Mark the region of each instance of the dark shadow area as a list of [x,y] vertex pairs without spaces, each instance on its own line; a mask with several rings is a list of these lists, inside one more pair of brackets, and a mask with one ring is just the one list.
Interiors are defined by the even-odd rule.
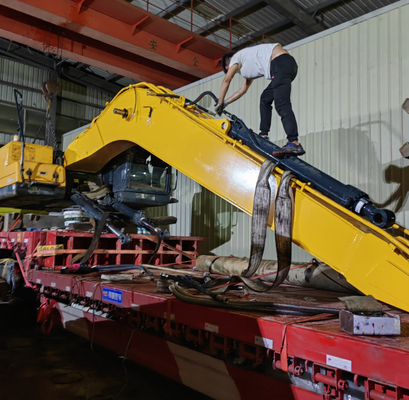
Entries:
[[381,203],[374,203],[377,207],[382,208],[390,208],[390,205],[396,202],[395,206],[392,210],[396,213],[406,206],[407,198],[409,191],[409,181],[408,177],[409,171],[409,166],[401,167],[391,164],[384,171],[384,176],[385,182],[389,184],[394,183],[398,184],[398,186],[394,192],[390,195],[388,199]]
[[201,244],[201,253],[211,255],[213,250],[230,241],[232,236],[232,229],[235,225],[237,220],[237,213],[242,211],[237,209],[228,202],[202,187],[200,192],[194,194],[192,201],[191,226],[191,235],[196,236],[205,237],[206,241]]
[[[301,136],[300,140],[306,149],[307,155],[302,158],[319,169],[345,184],[350,184],[367,193],[376,207],[381,208],[388,208],[396,213],[404,209],[409,188],[407,181],[408,168],[399,166],[401,158],[398,154],[401,138],[391,125],[383,121],[371,121],[373,122],[359,124],[348,129],[341,128],[333,131],[317,132],[311,132],[306,136]],[[378,136],[374,142],[371,137],[371,127],[375,127],[376,133],[381,130],[386,139],[390,135],[391,150],[384,149]],[[390,161],[382,163],[385,151],[396,154],[396,158],[391,157]],[[385,199],[389,184],[398,184],[399,186]],[[395,206],[390,206],[397,202]]]
[[147,400],[199,399],[204,400],[210,398],[187,387],[128,360],[125,362],[126,372],[123,366],[122,358],[98,346],[94,346],[95,353],[91,350],[89,341],[60,328],[54,328],[49,336],[42,334],[39,324],[32,324],[23,328],[10,325],[0,330],[0,377],[2,398],[10,400],[39,399],[78,400],[98,400],[107,399],[132,400],[136,399]]

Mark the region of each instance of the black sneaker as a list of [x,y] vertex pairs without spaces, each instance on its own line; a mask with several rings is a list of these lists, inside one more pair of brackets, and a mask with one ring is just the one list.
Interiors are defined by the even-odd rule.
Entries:
[[300,156],[305,154],[305,151],[300,143],[297,145],[289,141],[286,145],[279,150],[272,153],[273,156],[278,157],[282,157],[287,155],[294,156]]

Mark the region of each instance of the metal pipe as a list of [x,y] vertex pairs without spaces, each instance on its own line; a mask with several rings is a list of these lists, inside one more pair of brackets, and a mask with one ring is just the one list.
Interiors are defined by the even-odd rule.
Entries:
[[396,396],[392,396],[385,393],[382,393],[374,390],[370,390],[369,393],[369,399],[374,400],[396,400],[397,398]]
[[[289,273],[284,283],[297,286],[313,288],[351,294],[361,294],[358,290],[347,282],[345,278],[326,264],[320,264],[314,260],[312,263],[300,265],[296,263],[292,263]],[[240,258],[232,257],[218,257],[201,255],[197,258],[196,265],[196,269],[202,272],[224,275],[232,275],[241,276],[241,272],[248,268],[249,259],[244,257]],[[266,282],[274,282],[277,269],[277,261],[271,260],[262,260],[259,267],[253,276],[261,276],[260,279]]]
[[147,229],[151,232],[156,235],[161,239],[167,239],[171,236],[167,230],[163,230],[157,227],[148,221],[145,213],[137,210],[134,210],[120,202],[115,202],[110,205],[115,209],[120,212],[129,218],[136,225]]

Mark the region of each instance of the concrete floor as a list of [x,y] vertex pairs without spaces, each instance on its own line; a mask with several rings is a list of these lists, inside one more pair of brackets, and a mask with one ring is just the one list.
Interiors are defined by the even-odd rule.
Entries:
[[0,398],[6,400],[109,400],[113,399],[126,400],[154,400],[187,399],[204,400],[209,398],[184,386],[157,374],[128,360],[124,361],[116,355],[97,346],[92,351],[88,341],[60,328],[53,328],[51,335],[42,335],[39,325],[32,323],[33,315],[32,310],[27,310],[26,305],[19,305],[15,307],[6,307],[0,303]]

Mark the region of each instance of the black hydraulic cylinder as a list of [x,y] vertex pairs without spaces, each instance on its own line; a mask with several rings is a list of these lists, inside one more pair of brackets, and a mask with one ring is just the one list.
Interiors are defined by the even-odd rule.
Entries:
[[[80,194],[75,194],[71,196],[72,200],[78,205],[93,218],[97,221],[101,220],[103,216],[103,212],[97,207],[86,197]],[[131,239],[129,235],[123,233],[111,223],[107,222],[106,227],[120,239],[122,244],[130,243]]]
[[167,230],[162,230],[149,222],[146,216],[142,211],[134,210],[120,202],[115,202],[111,204],[113,208],[132,220],[135,225],[148,229],[151,232],[156,235],[161,239],[167,239],[171,236]]
[[293,172],[299,180],[305,183],[311,183],[311,186],[332,200],[351,211],[359,215],[367,217],[371,223],[381,228],[387,228],[392,226],[395,222],[395,214],[389,210],[376,208],[369,199],[368,194],[350,185],[346,185],[342,183],[297,157],[278,158],[272,156],[272,153],[280,149],[278,146],[268,140],[261,137],[245,126],[242,120],[226,112],[224,113],[232,119],[232,125],[229,135],[234,139],[241,141],[245,145],[275,163],[281,168]]

